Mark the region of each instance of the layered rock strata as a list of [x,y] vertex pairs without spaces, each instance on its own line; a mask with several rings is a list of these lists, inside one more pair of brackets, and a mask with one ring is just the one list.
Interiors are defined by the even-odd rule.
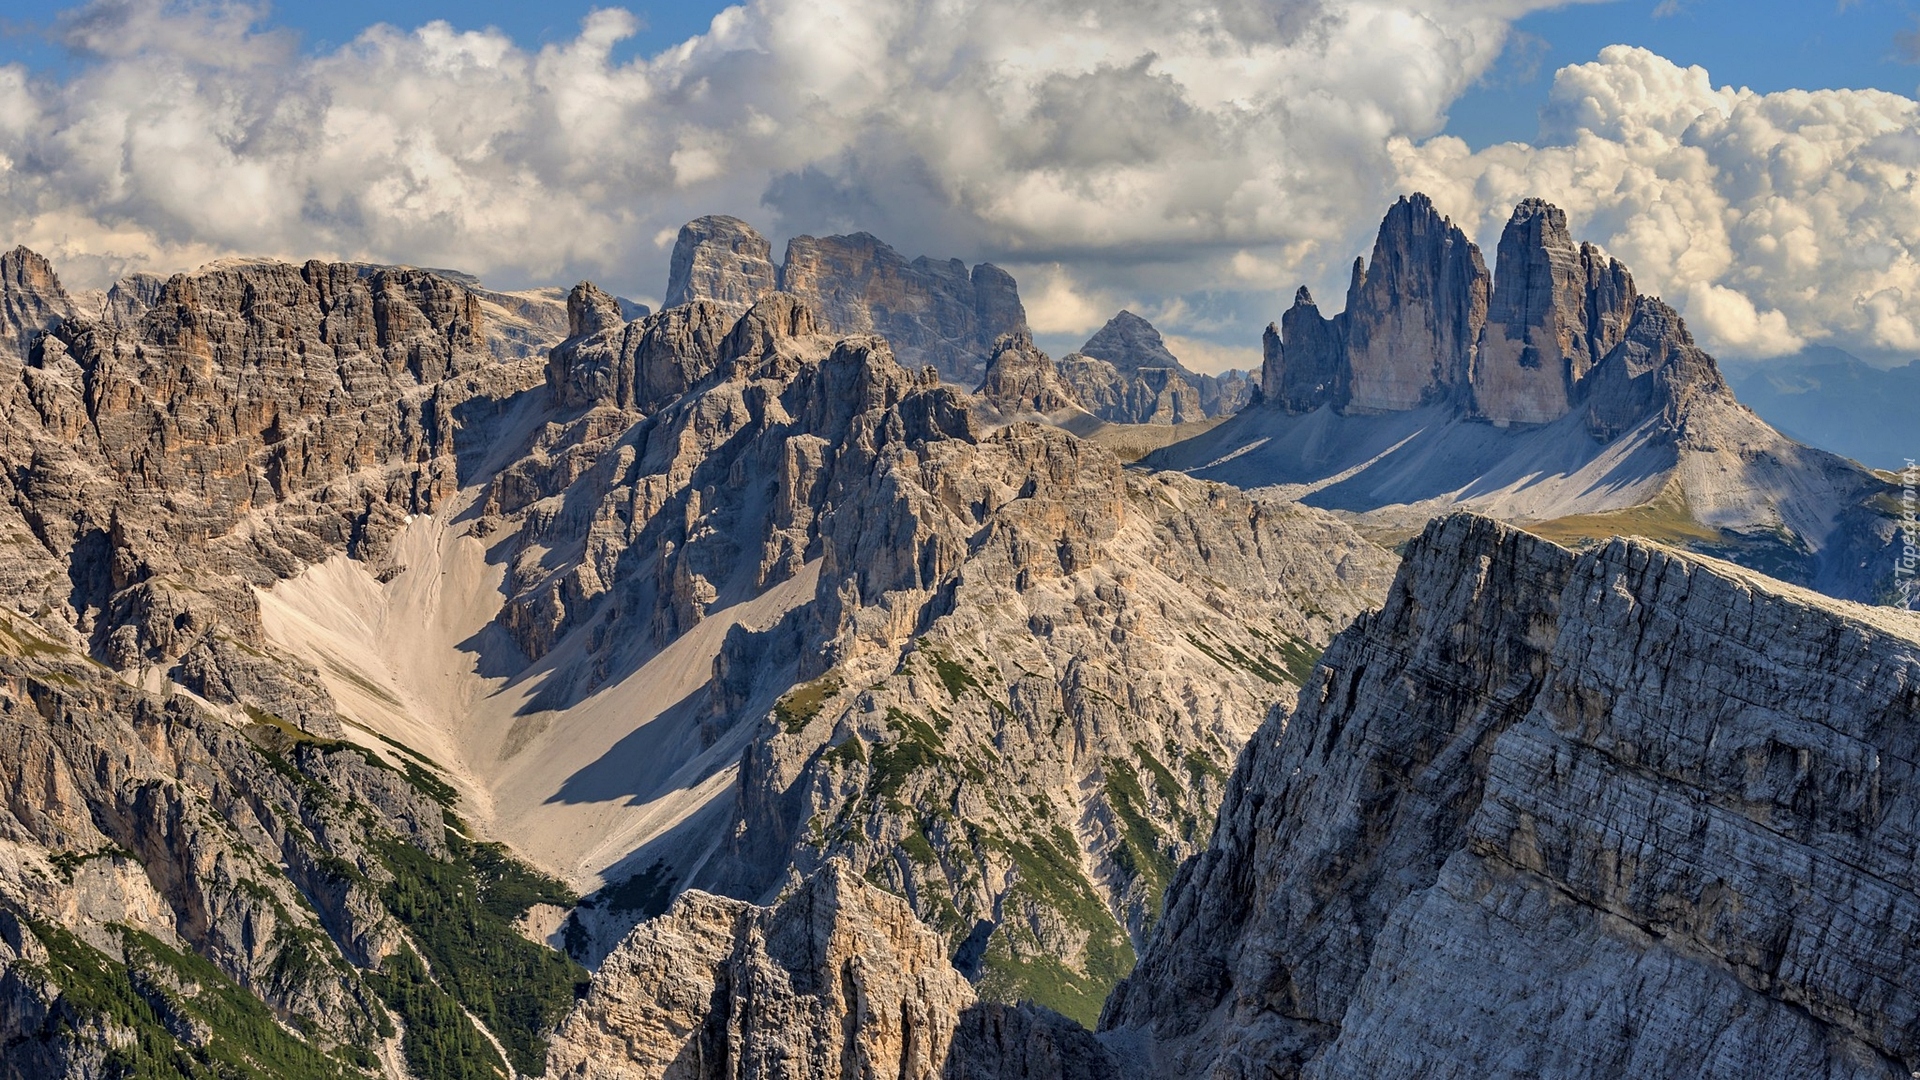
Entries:
[[1563,211],[1537,198],[1519,204],[1502,233],[1495,275],[1489,273],[1477,246],[1421,194],[1401,199],[1383,219],[1371,260],[1356,260],[1345,311],[1330,319],[1323,317],[1303,287],[1290,311],[1265,339],[1262,389],[1266,399],[1293,413],[1329,406],[1343,412],[1400,412],[1438,403],[1497,424],[1550,422],[1576,409],[1586,377],[1601,364],[1628,331],[1638,295],[1628,270],[1590,244],[1574,244]]
[[664,312],[644,327],[607,324],[583,288],[576,336],[554,352],[554,387],[576,386],[583,411],[496,478],[482,507],[489,529],[515,529],[503,622],[533,658],[583,640],[583,694],[737,605],[805,580],[805,601],[770,628],[729,631],[708,684],[682,706],[701,718],[698,747],[738,746],[738,794],[711,807],[732,823],[643,845],[633,858],[684,885],[761,900],[832,855],[906,895],[992,994],[1052,993],[1051,1003],[1089,1018],[1153,916],[1167,874],[1211,814],[1223,775],[1216,766],[1297,682],[1315,647],[1384,583],[1389,558],[1326,517],[1179,478],[1128,475],[1115,457],[1056,428],[1017,421],[989,432],[977,418],[983,408],[1036,412],[1063,403],[1027,337],[1003,338],[991,401],[960,395],[929,369],[903,370],[882,338],[821,335],[807,306],[787,293],[764,297],[722,338],[673,339],[692,389],[660,404],[631,393],[617,351],[700,310],[700,302]]
[[1327,650],[1291,719],[1271,721],[1243,755],[1209,849],[1183,868],[1141,966],[1108,1004],[1102,1023],[1113,1043],[1150,1050],[1149,1076],[1601,1077],[1618,1075],[1904,1077],[1920,1065],[1915,926],[1920,908],[1912,851],[1919,804],[1908,795],[1920,737],[1911,685],[1920,664],[1920,626],[1909,616],[1840,604],[1729,566],[1626,540],[1581,557],[1515,530],[1464,515],[1435,523],[1412,547],[1384,610],[1362,618]]
[[744,222],[728,217],[707,217],[684,226],[675,247],[666,303],[670,308],[701,299],[742,308],[777,290],[790,293],[808,304],[823,331],[840,335],[880,333],[908,367],[935,366],[946,379],[971,389],[980,383],[995,342],[1005,334],[1029,332],[1014,278],[988,262],[969,268],[959,260],[907,259],[871,234],[793,238],[778,268],[770,260],[771,244]]
[[684,893],[664,915],[641,926],[605,961],[588,994],[561,1028],[547,1065],[553,1077],[712,1080],[748,1076],[814,1080],[859,1076],[892,1080],[990,1080],[1030,1076],[1070,1078],[1111,1076],[1116,1064],[1087,1032],[1039,1008],[980,1005],[970,984],[948,962],[943,941],[922,924],[907,903],[862,881],[844,862],[834,860],[770,909],[698,892]]
[[696,300],[709,300],[728,305],[748,306],[777,289],[777,269],[771,259],[771,243],[743,220],[725,215],[713,215],[691,221],[680,230],[672,254],[664,307],[672,308]]
[[1080,403],[1100,418],[1115,423],[1183,424],[1236,412],[1250,401],[1252,384],[1241,371],[1215,376],[1191,372],[1168,350],[1159,332],[1146,320],[1123,309],[1077,351],[1059,360],[1060,378],[1072,388]]

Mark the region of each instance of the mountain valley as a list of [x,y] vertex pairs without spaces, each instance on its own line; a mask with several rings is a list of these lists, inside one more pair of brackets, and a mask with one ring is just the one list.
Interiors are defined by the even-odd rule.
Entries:
[[871,235],[794,238],[784,256],[739,218],[702,217],[680,230],[661,312],[592,286],[501,293],[450,270],[239,259],[76,297],[26,248],[0,258],[1,521],[10,556],[0,572],[0,1076],[1169,1077],[1749,1075],[1774,1060],[1805,1076],[1905,1076],[1920,1068],[1920,1013],[1912,996],[1920,615],[1890,609],[1899,488],[1852,461],[1792,442],[1745,409],[1677,315],[1537,199],[1517,208],[1495,267],[1421,195],[1394,206],[1338,317],[1322,318],[1306,289],[1269,335],[1259,377],[1190,371],[1150,323],[1126,310],[1059,361],[1036,349],[1014,278],[991,264],[906,258]]

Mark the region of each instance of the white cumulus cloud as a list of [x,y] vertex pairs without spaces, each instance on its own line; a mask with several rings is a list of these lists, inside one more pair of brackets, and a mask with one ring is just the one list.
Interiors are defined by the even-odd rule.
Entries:
[[1539,145],[1510,144],[1476,153],[1440,132],[1449,106],[1501,55],[1516,17],[1563,0],[756,0],[718,14],[706,32],[653,56],[615,60],[638,20],[619,8],[594,11],[573,38],[528,51],[496,31],[376,25],[338,49],[307,55],[242,2],[95,0],[60,23],[74,62],[58,78],[0,65],[0,240],[38,247],[82,287],[137,269],[175,271],[226,253],[338,257],[460,267],[507,286],[591,278],[635,296],[657,294],[666,274],[663,240],[690,217],[719,211],[746,217],[774,236],[866,229],[912,254],[994,259],[1024,279],[1037,326],[1075,334],[1124,306],[1163,314],[1163,331],[1249,350],[1299,282],[1334,284],[1395,194],[1422,188],[1488,239],[1521,196],[1547,196],[1684,310],[1712,346],[1755,354],[1821,341],[1882,352],[1919,349],[1914,186],[1920,143],[1913,100],[1870,92],[1752,95],[1638,50],[1615,50],[1558,74]]
[[1641,289],[1665,294],[1710,348],[1750,358],[1778,355],[1817,341],[1885,357],[1920,354],[1920,101],[1874,90],[1787,91],[1767,94],[1714,85],[1705,69],[1680,67],[1644,49],[1614,45],[1593,62],[1567,67],[1556,74],[1539,145],[1509,143],[1473,153],[1457,139],[1399,140],[1395,147],[1401,186],[1424,189],[1481,238],[1493,238],[1517,199],[1539,193],[1567,209],[1577,234],[1601,244],[1633,270]]

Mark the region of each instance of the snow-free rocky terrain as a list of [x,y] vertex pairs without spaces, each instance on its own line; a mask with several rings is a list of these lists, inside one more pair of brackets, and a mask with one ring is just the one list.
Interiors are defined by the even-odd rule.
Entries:
[[1540,199],[1521,203],[1504,229],[1493,274],[1466,234],[1417,195],[1401,200],[1384,218],[1370,261],[1356,260],[1344,312],[1324,318],[1307,289],[1266,337],[1261,404],[1149,458],[1153,466],[1278,492],[1346,515],[1388,535],[1409,535],[1432,515],[1460,506],[1522,524],[1556,540],[1590,545],[1617,534],[1643,535],[1729,559],[1839,597],[1881,603],[1893,594],[1896,486],[1857,463],[1786,439],[1738,402],[1711,357],[1697,347],[1679,316],[1659,299],[1638,293],[1628,269],[1591,245],[1574,243],[1563,212]]
[[[659,314],[592,287],[504,294],[445,270],[241,259],[75,298],[31,251],[0,257],[0,779],[0,1076],[681,1076],[1538,1075],[1551,1046],[1566,1077],[1652,1068],[1743,1076],[1766,1045],[1814,1075],[1895,1075],[1914,1066],[1913,970],[1913,617],[1833,601],[1691,553],[1590,539],[1603,526],[1689,522],[1682,539],[1852,594],[1866,578],[1834,570],[1838,522],[1873,513],[1879,479],[1775,436],[1740,408],[1675,317],[1589,248],[1576,250],[1582,289],[1563,288],[1557,212],[1528,203],[1515,249],[1547,251],[1542,290],[1510,303],[1452,240],[1376,259],[1348,316],[1312,323],[1296,308],[1252,405],[1172,361],[1152,327],[1123,313],[1087,345],[1116,375],[1035,349],[1011,278],[991,266],[904,259],[870,236],[795,239],[782,265],[743,222],[707,217],[683,229]],[[1342,480],[1294,478],[1274,439],[1347,439],[1442,408],[1459,446],[1486,444],[1492,510],[1591,547],[1583,556],[1477,518],[1430,526],[1400,560],[1364,535],[1404,538],[1425,509],[1473,500],[1454,488],[1337,514]],[[1535,475],[1509,481],[1498,463],[1525,452]],[[1889,540],[1870,527],[1861,566]]]

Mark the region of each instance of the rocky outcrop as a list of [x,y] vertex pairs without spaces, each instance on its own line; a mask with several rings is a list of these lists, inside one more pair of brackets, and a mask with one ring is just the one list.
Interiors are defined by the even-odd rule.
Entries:
[[1351,366],[1346,362],[1345,320],[1322,318],[1309,290],[1303,285],[1296,293],[1294,303],[1278,325],[1269,325],[1263,336],[1263,366],[1261,374],[1263,397],[1289,413],[1306,413],[1327,405],[1342,410],[1351,402]]
[[1454,223],[1441,216],[1424,194],[1402,198],[1385,216],[1369,264],[1356,259],[1343,320],[1348,369],[1348,409],[1364,411],[1400,411],[1460,395],[1468,380],[1488,310],[1490,279],[1478,249]]
[[969,387],[979,385],[994,342],[1005,334],[1029,331],[1012,276],[986,262],[969,269],[959,260],[936,261],[923,256],[910,261],[869,233],[848,236],[798,237],[789,242],[780,274],[780,288],[801,298],[815,311],[824,330],[837,334],[877,333],[885,337],[902,362],[913,368],[931,364],[947,379]]
[[35,344],[43,335],[74,314],[73,303],[45,259],[25,247],[17,247],[0,257],[0,356],[21,364],[27,361]]
[[771,908],[696,892],[684,893],[664,915],[641,926],[606,959],[588,994],[561,1028],[547,1062],[553,1077],[712,1080],[749,1076],[805,1080],[869,1077],[878,1080],[1013,1080],[1020,1077],[1072,1079],[1112,1076],[1117,1065],[1085,1030],[1033,1006],[979,1005],[972,987],[948,962],[941,939],[926,928],[907,903],[860,880],[843,861],[833,860]]
[[1219,377],[1191,372],[1167,348],[1159,332],[1148,321],[1123,309],[1077,351],[1059,361],[1059,374],[1087,409],[1108,422],[1174,424],[1191,422],[1235,412],[1249,400],[1251,387],[1243,373],[1231,372]]
[[1122,1044],[1151,1050],[1151,1076],[1584,1077],[1620,1075],[1902,1077],[1920,1065],[1920,1000],[1910,988],[1920,957],[1909,929],[1920,917],[1910,840],[1920,804],[1908,795],[1920,731],[1911,683],[1920,666],[1920,627],[1907,616],[1845,605],[1655,545],[1618,540],[1582,557],[1491,521],[1461,516],[1434,523],[1411,548],[1384,610],[1362,618],[1327,650],[1291,719],[1271,721],[1242,756],[1210,847],[1182,870],[1142,964],[1107,1006],[1102,1026]]
[[1479,257],[1457,230],[1418,196],[1401,200],[1383,222],[1372,265],[1358,264],[1346,312],[1326,319],[1305,289],[1263,342],[1262,405],[1190,440],[1151,452],[1146,463],[1252,487],[1289,486],[1311,505],[1367,514],[1385,529],[1407,532],[1433,514],[1456,506],[1544,526],[1571,543],[1597,544],[1618,533],[1643,532],[1849,599],[1879,603],[1893,594],[1891,487],[1868,470],[1798,444],[1761,422],[1735,400],[1712,358],[1697,347],[1679,316],[1659,299],[1638,295],[1628,270],[1590,245],[1573,243],[1563,212],[1536,198],[1518,206],[1502,235],[1497,278],[1482,306]]
[[806,1078],[857,1076],[926,1080],[939,1076],[962,1013],[975,1002],[971,986],[946,960],[944,943],[921,923],[906,902],[866,885],[841,862],[832,862],[775,907],[767,908],[697,892],[684,893],[664,915],[641,926],[605,960],[588,995],[563,1025],[548,1059],[548,1074],[557,1077],[683,1077],[694,1080],[755,1076]]
[[681,227],[672,254],[664,306],[671,308],[699,299],[743,307],[749,306],[777,288],[777,271],[771,259],[771,243],[744,221],[730,216],[716,215],[700,218]]
[[1588,429],[1597,440],[1610,441],[1650,418],[1660,418],[1677,429],[1695,401],[1710,395],[1732,396],[1712,357],[1697,347],[1680,316],[1657,298],[1637,297],[1627,329],[1585,379],[1582,388]]
[[[776,293],[751,308],[711,355],[711,374],[675,398],[615,416],[619,395],[546,430],[528,455],[498,473],[481,508],[489,529],[511,533],[503,624],[527,656],[569,664],[571,693],[591,694],[680,641],[714,641],[711,680],[689,686],[681,708],[701,733],[673,751],[692,768],[741,770],[704,836],[663,837],[634,856],[677,884],[763,902],[832,856],[907,896],[995,999],[1028,995],[1089,1020],[1154,915],[1166,875],[1211,814],[1223,776],[1210,768],[1296,686],[1314,649],[1383,585],[1390,557],[1324,516],[1178,478],[1130,475],[1111,453],[1020,417],[1075,412],[1025,334],[1003,337],[981,398],[960,394],[929,369],[903,369],[881,337],[821,335],[808,304]],[[717,631],[710,622],[777,594],[790,605],[776,622]],[[555,350],[553,376],[564,387],[592,341],[591,333]]]
[[1588,244],[1575,245],[1567,230],[1565,212],[1539,199],[1528,199],[1517,207],[1500,240],[1495,280],[1482,342],[1471,380],[1475,412],[1496,423],[1548,423],[1571,411],[1583,380],[1625,336],[1637,294],[1627,269]]
[[1054,362],[1034,345],[1029,334],[1010,334],[996,342],[982,382],[975,392],[1003,418],[1066,417],[1085,413],[1074,393],[1062,380]]

